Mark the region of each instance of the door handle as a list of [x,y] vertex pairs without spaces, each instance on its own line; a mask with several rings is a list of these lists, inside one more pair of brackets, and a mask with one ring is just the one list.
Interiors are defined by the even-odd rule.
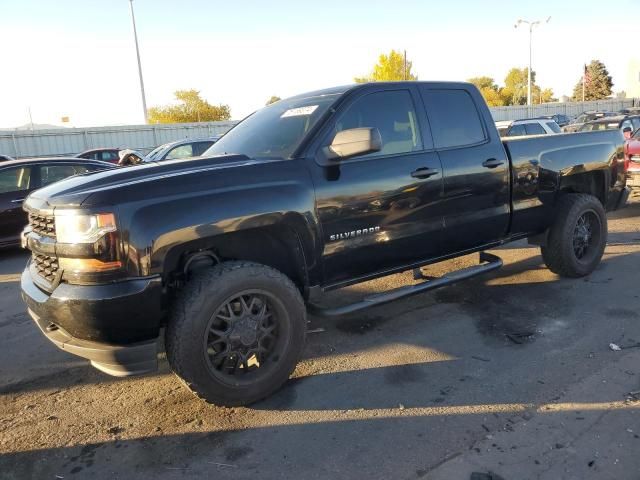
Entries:
[[24,198],[20,198],[11,200],[11,203],[22,203],[25,199],[27,197],[22,197]]
[[411,176],[415,178],[423,179],[428,178],[439,173],[439,170],[425,167],[421,167],[412,172],[411,171]]
[[488,168],[495,168],[505,163],[501,160],[499,160],[492,158],[487,160],[482,163],[482,166]]

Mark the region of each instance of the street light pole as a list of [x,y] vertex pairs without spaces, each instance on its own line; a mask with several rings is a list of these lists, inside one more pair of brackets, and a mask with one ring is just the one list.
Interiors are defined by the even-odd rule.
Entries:
[[146,100],[142,70],[138,42],[134,11],[133,6],[133,0],[129,0],[130,4],[130,8],[133,27],[134,38],[136,50],[137,59],[139,76],[141,95],[144,118],[145,123],[148,123],[147,111]]
[[[527,105],[531,107],[532,101],[532,35],[534,27],[543,23],[539,20],[533,21],[518,19],[513,28],[517,28],[522,24],[527,24],[529,27],[529,55],[528,78],[527,101]],[[546,24],[550,21],[551,17],[549,16],[545,21]]]

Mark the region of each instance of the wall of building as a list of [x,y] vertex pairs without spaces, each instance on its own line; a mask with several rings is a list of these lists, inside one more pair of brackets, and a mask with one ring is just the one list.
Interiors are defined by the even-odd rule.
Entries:
[[640,59],[633,59],[629,61],[626,88],[625,92],[626,92],[627,97],[632,97],[636,98],[640,97]]

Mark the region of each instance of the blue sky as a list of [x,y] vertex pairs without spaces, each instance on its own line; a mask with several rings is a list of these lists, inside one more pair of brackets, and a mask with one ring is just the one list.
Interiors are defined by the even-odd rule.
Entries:
[[[528,34],[512,27],[517,18],[539,19],[552,15],[551,22],[540,27],[534,34],[534,68],[543,87],[552,87],[557,95],[569,94],[580,75],[581,65],[595,57],[605,62],[614,77],[616,91],[625,89],[628,59],[636,49],[631,33],[638,30],[636,16],[640,0],[620,0],[616,2],[573,1],[501,2],[455,2],[350,0],[313,2],[281,0],[228,2],[196,0],[134,0],[148,105],[170,103],[174,89],[197,88],[210,102],[230,104],[235,119],[261,107],[271,95],[286,96],[312,89],[352,82],[352,77],[367,74],[380,52],[406,48],[420,79],[463,80],[472,76],[491,75],[500,83],[511,66],[526,66],[528,59]],[[59,123],[61,116],[69,116],[75,126],[140,123],[142,119],[128,0],[1,0],[0,5],[0,27],[3,33],[3,58],[3,88],[0,92],[0,128],[26,124],[29,106],[37,123]]]

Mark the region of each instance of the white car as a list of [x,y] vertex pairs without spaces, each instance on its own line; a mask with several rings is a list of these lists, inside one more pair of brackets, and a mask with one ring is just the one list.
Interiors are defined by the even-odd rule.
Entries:
[[556,134],[561,133],[561,129],[554,120],[546,118],[532,118],[534,119],[529,119],[510,121],[499,121],[495,123],[501,137],[528,136],[533,135]]

